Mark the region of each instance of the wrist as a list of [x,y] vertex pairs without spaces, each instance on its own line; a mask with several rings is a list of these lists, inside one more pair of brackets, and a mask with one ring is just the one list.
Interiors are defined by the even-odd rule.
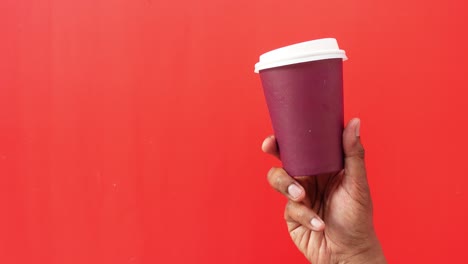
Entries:
[[343,261],[339,263],[341,264],[387,264],[386,258],[385,257],[381,246],[380,243],[377,238],[374,238],[369,244],[369,246],[357,253],[352,254],[348,257],[343,259]]
[[345,262],[343,263],[352,264],[387,264],[387,262],[384,255],[382,250],[379,245],[378,249],[375,249],[371,251],[363,252],[350,258]]

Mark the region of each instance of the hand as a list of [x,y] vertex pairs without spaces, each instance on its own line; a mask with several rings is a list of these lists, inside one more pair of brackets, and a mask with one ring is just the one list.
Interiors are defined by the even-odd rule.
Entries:
[[[309,261],[315,264],[330,263],[386,263],[380,244],[375,233],[373,225],[372,204],[366,173],[364,158],[364,150],[360,142],[360,120],[356,118],[350,121],[343,132],[343,145],[345,157],[345,169],[337,173],[312,176],[291,177],[282,168],[272,168],[268,173],[268,180],[271,186],[288,198],[284,216],[292,240]],[[274,136],[270,136],[263,141],[262,150],[279,158],[280,156]]]

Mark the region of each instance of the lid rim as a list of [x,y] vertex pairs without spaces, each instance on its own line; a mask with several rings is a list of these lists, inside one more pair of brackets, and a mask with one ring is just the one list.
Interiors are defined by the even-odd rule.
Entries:
[[285,59],[273,61],[263,62],[259,62],[255,64],[255,70],[254,68],[255,73],[259,73],[259,71],[267,69],[285,66],[302,63],[322,60],[331,59],[341,59],[344,61],[348,59],[344,51],[340,50],[341,52],[338,51],[333,53],[317,54],[306,56],[302,56],[290,59]]
[[278,48],[262,54],[259,59],[254,68],[254,72],[258,73],[260,71],[265,69],[289,65],[297,63],[336,58],[340,58],[347,61],[347,59],[345,51],[340,49],[335,38],[322,38],[324,39],[319,39],[302,42]]

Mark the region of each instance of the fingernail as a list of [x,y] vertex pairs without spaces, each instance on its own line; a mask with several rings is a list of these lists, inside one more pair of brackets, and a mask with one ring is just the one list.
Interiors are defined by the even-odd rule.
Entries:
[[356,137],[360,137],[360,119],[357,119],[355,129],[355,135]]
[[323,227],[324,223],[320,218],[316,217],[314,217],[313,219],[312,217],[311,224],[314,229],[320,230]]
[[295,199],[299,198],[302,193],[302,189],[295,184],[292,184],[288,186],[288,194],[294,199]]

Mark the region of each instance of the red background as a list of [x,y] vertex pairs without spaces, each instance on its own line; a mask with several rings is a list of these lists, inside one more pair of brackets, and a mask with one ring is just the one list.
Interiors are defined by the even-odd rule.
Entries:
[[1,0],[0,8],[0,258],[3,263],[307,263],[290,241],[281,216],[285,200],[269,188],[265,176],[270,166],[278,163],[260,152],[260,144],[271,128],[258,76],[252,71],[260,53],[288,44],[323,37],[336,37],[351,59],[344,66],[346,119],[357,116],[363,120],[361,134],[367,150],[368,171],[375,205],[376,228],[390,263],[462,263],[466,260],[468,201],[466,163],[468,145],[467,88],[468,67],[466,2],[461,0],[405,1],[344,0],[316,1],[303,0],[173,1],[149,0]]

